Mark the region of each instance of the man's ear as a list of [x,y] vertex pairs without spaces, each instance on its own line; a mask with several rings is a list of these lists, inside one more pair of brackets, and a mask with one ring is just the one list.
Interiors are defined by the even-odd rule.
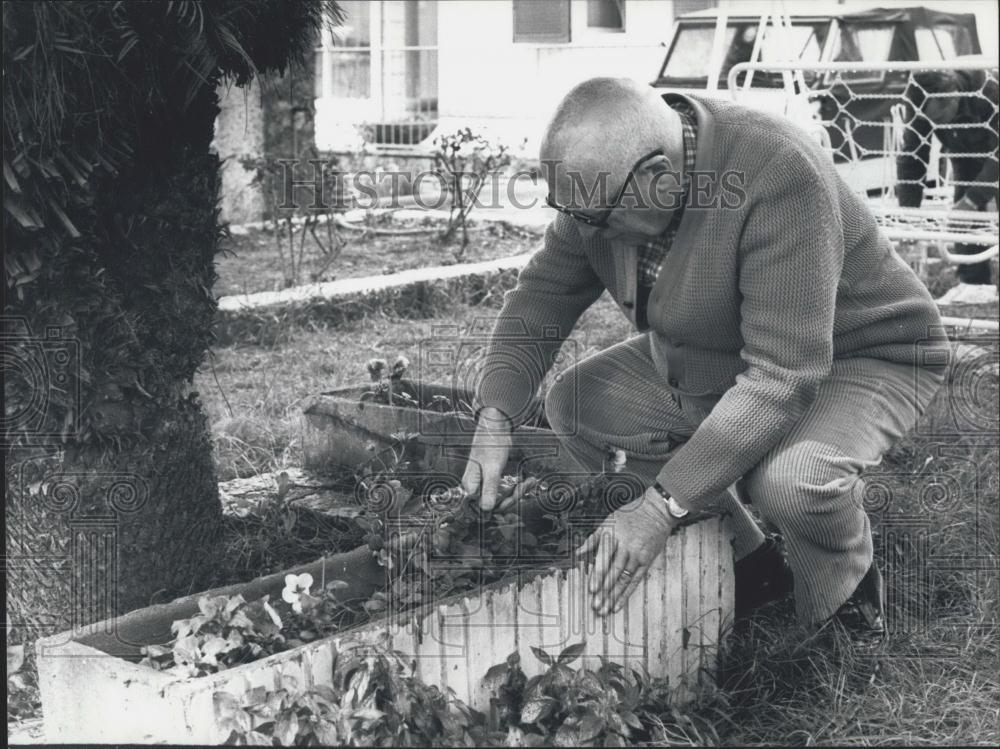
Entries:
[[679,206],[682,192],[682,174],[673,164],[667,156],[660,154],[642,166],[643,171],[648,173],[654,202],[656,207],[674,210]]

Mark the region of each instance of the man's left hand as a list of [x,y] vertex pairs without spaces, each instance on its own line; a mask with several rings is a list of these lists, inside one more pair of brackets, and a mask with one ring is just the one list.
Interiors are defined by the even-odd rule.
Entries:
[[676,522],[670,514],[662,495],[649,488],[642,496],[610,514],[601,525],[576,551],[576,555],[585,555],[597,550],[595,565],[590,576],[590,590],[593,609],[601,616],[621,609],[627,599],[639,584],[654,560],[663,550]]

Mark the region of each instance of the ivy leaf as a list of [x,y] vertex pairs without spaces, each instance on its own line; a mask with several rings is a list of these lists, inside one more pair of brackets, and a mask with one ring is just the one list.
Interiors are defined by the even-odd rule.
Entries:
[[510,667],[507,663],[501,663],[493,666],[488,670],[482,680],[483,684],[487,689],[492,690],[496,689],[502,682]]
[[631,727],[637,729],[641,730],[643,726],[638,716],[633,712],[628,712],[623,718],[626,724]]
[[299,730],[299,722],[297,714],[293,711],[291,711],[281,715],[276,721],[274,729],[274,737],[281,746],[291,746],[295,743]]
[[217,656],[232,649],[232,643],[228,640],[218,636],[209,636],[201,645],[202,660],[212,665],[217,665]]
[[243,738],[247,745],[256,746],[274,746],[272,738],[256,730],[245,731],[242,738]]
[[627,746],[621,736],[615,733],[609,733],[605,738],[603,746],[608,747],[622,747]]
[[554,661],[550,655],[540,648],[534,646],[530,646],[530,648],[536,657],[543,663],[547,665],[553,665]]
[[578,719],[571,716],[564,721],[557,731],[553,741],[556,746],[563,746],[572,747],[579,746],[582,742],[580,733],[578,729]]
[[220,611],[224,610],[228,602],[226,598],[222,596],[214,597],[203,596],[198,599],[198,605],[199,609],[204,616],[208,618],[213,618],[217,616]]
[[185,637],[177,639],[173,647],[174,659],[177,664],[197,664],[201,659],[199,648],[198,638],[192,634]]
[[557,660],[561,664],[569,664],[581,656],[585,648],[585,641],[580,642],[569,646],[560,653]]
[[552,714],[557,704],[556,700],[551,697],[543,697],[530,701],[522,708],[521,715],[521,722],[527,724],[537,723]]
[[581,743],[592,740],[605,730],[606,725],[605,720],[594,712],[589,712],[584,714],[579,723],[577,731]]
[[333,746],[340,746],[346,744],[345,737],[342,738],[338,730],[335,722],[321,719],[317,723],[314,728],[316,740],[320,745]]

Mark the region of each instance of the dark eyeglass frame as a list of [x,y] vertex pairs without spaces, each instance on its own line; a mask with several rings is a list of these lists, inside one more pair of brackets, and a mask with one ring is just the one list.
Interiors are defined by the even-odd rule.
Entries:
[[598,216],[592,216],[567,207],[558,205],[550,195],[546,195],[546,204],[550,207],[573,218],[591,227],[599,229],[605,229],[609,227],[608,221],[613,211],[618,208],[627,186],[638,170],[645,162],[659,155],[666,155],[662,146],[647,154],[638,160],[628,172],[622,186],[614,199]]

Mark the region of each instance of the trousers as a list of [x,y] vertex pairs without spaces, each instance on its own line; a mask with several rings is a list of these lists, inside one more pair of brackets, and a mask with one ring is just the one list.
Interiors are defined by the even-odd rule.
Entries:
[[[818,623],[832,616],[854,591],[874,559],[870,520],[863,506],[865,487],[862,470],[878,464],[886,450],[913,426],[942,383],[944,375],[906,365],[867,358],[836,358],[814,401],[794,426],[738,484],[740,493],[765,520],[781,530],[793,575],[796,615],[802,623]],[[625,450],[628,469],[649,486],[677,448],[691,436],[719,398],[690,398],[672,390],[653,364],[648,335],[643,334],[592,355],[567,369],[546,394],[545,413],[560,436],[561,445],[585,471],[600,471],[609,446]],[[753,535],[756,525],[732,489],[715,504],[727,517],[731,535]]]

